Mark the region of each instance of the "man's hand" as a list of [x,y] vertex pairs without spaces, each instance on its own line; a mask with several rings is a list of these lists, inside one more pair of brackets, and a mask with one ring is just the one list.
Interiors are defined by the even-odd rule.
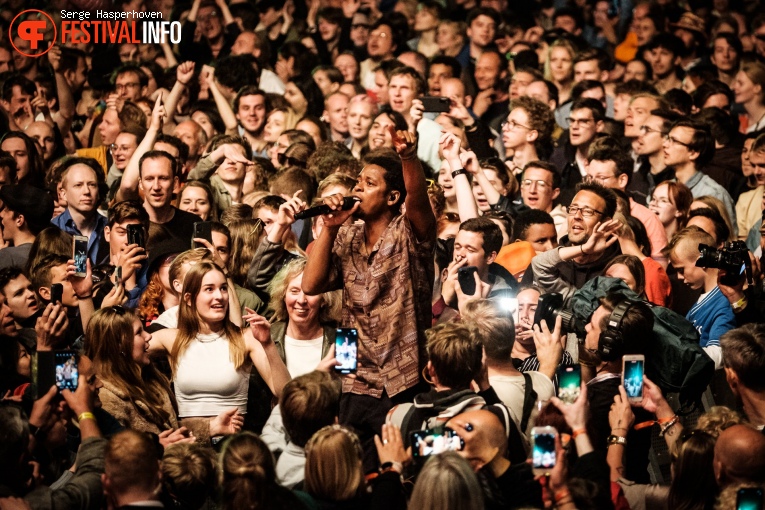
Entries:
[[[201,244],[205,248],[211,253],[213,262],[223,271],[226,271],[227,267],[217,250],[208,240],[201,238],[195,238],[192,240],[196,243]],[[231,288],[230,291],[234,291]]]
[[557,315],[554,330],[551,332],[545,320],[541,322],[541,326],[536,324],[532,326],[534,342],[538,359],[540,364],[539,371],[552,378],[561,360],[566,336],[561,337],[562,317]]
[[92,412],[94,405],[94,394],[84,375],[80,374],[78,380],[78,386],[75,393],[68,389],[61,390],[61,394],[65,400],[68,406],[75,416],[78,416],[85,412]]
[[475,98],[473,104],[473,110],[476,115],[480,116],[484,114],[489,108],[493,104],[495,92],[491,87],[478,93]]
[[394,147],[396,151],[402,159],[411,159],[416,157],[417,147],[417,134],[409,131],[396,131],[394,127],[390,126],[390,131]]
[[58,393],[58,386],[52,385],[47,392],[34,402],[29,418],[29,424],[30,424],[39,428],[45,426],[54,408],[54,404],[53,402]]
[[335,367],[342,364],[336,359],[335,354],[335,346],[336,345],[332,344],[329,349],[326,356],[322,358],[320,362],[317,366],[315,370],[324,372],[333,373]]
[[623,225],[617,220],[612,219],[601,223],[596,224],[593,232],[581,248],[583,253],[587,255],[601,254],[609,247],[613,244],[618,241],[617,235]]
[[342,0],[342,7],[343,13],[345,18],[352,18],[354,16],[361,6],[361,0]]
[[416,129],[419,123],[422,119],[424,114],[424,105],[420,99],[413,99],[412,106],[410,107],[410,111],[411,123],[409,127],[411,132],[416,132]]
[[84,277],[76,276],[76,267],[73,259],[70,259],[67,263],[67,279],[71,284],[75,293],[78,298],[88,298],[92,296],[92,290],[93,286],[91,264],[90,259],[86,258],[86,274]]
[[332,208],[334,212],[322,216],[325,228],[332,228],[339,227],[345,223],[347,219],[351,217],[356,212],[360,206],[360,202],[357,202],[350,210],[342,210],[345,197],[341,194],[335,194],[324,198],[324,203]]
[[566,404],[557,397],[553,396],[550,400],[553,404],[562,414],[567,424],[571,427],[572,431],[586,429],[587,416],[588,412],[587,385],[583,383],[581,387],[580,395],[574,403],[570,404]]
[[114,286],[107,295],[103,299],[101,307],[105,308],[118,305],[122,305],[127,301],[127,297],[125,293],[124,285],[120,283],[120,284]]
[[467,264],[467,259],[456,257],[450,264],[447,269],[447,276],[442,286],[442,296],[446,304],[453,307],[454,302],[457,297],[456,288],[459,287],[458,276],[458,271],[461,267],[465,267]]
[[473,295],[466,295],[461,288],[458,279],[454,288],[457,297],[458,309],[461,315],[465,313],[467,303],[473,300],[478,299],[486,298],[489,294],[491,290],[491,285],[482,281],[479,276],[477,271],[473,273],[475,281],[476,291]]
[[154,105],[150,122],[150,129],[157,131],[161,131],[164,121],[167,117],[167,115],[163,102],[161,93],[157,98]]
[[242,163],[246,165],[252,165],[254,163],[241,154],[241,145],[227,143],[220,146],[213,151],[210,155],[211,160],[216,164],[222,163],[225,159],[238,163]]
[[642,402],[633,404],[637,407],[641,407],[649,412],[657,414],[662,409],[669,408],[669,406],[659,387],[645,376],[644,375],[643,397]]
[[460,120],[467,126],[471,126],[476,122],[470,114],[462,99],[454,95],[449,97],[450,101],[450,110],[448,114],[449,116]]
[[33,98],[30,103],[33,108],[38,112],[43,114],[46,119],[50,119],[50,111],[44,89],[40,89]]
[[69,325],[66,309],[61,303],[49,303],[46,307],[41,317],[36,320],[35,329],[37,337],[37,351],[50,351],[64,336]]
[[201,72],[201,75],[204,81],[210,86],[215,86],[215,68],[211,66],[207,65],[203,65]]
[[188,86],[194,75],[195,65],[195,61],[187,61],[182,63],[177,67],[176,74],[177,81],[183,85]]
[[142,247],[136,244],[124,245],[115,257],[115,266],[118,266],[122,268],[122,281],[127,282],[135,273],[139,268],[140,270],[142,264],[147,258],[146,250]]
[[62,52],[61,47],[58,45],[54,44],[47,53],[47,57],[50,64],[54,72],[59,72],[60,68],[60,64]]
[[474,176],[477,176],[480,171],[481,171],[476,154],[472,150],[468,150],[460,153],[459,157],[464,169]]
[[303,190],[298,190],[293,194],[292,198],[288,200],[280,206],[277,215],[276,223],[283,226],[289,226],[296,222],[295,214],[306,209],[307,205],[304,201],[299,198],[299,195],[303,193]]

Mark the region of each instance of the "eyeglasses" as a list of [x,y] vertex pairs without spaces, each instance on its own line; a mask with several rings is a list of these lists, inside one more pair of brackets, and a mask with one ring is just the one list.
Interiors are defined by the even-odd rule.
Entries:
[[112,153],[123,152],[127,152],[133,149],[133,147],[125,146],[118,146],[115,144],[110,144],[109,148]]
[[547,189],[548,187],[552,187],[545,180],[539,180],[525,179],[521,181],[521,187],[531,187],[535,185],[541,190]]
[[371,26],[367,24],[363,24],[359,23],[360,24],[353,24],[351,25],[351,29],[354,30],[361,28],[368,30],[370,27]]
[[662,136],[666,136],[666,133],[661,130],[655,129],[650,127],[646,125],[644,125],[639,128],[640,132],[645,134],[652,133],[658,133],[662,135]]
[[680,141],[673,137],[669,135],[665,135],[664,140],[668,142],[671,145],[675,145],[675,144],[683,146],[690,149],[690,145],[691,144]]
[[528,130],[532,130],[532,128],[528,126],[518,123],[513,120],[509,120],[505,122],[501,123],[501,128],[504,132],[504,130],[513,130],[517,127],[520,127]]
[[575,126],[580,125],[585,126],[592,122],[594,122],[594,119],[577,119],[569,117],[567,120],[568,121],[570,126]]
[[131,82],[129,83],[121,84],[117,84],[115,87],[117,91],[126,90],[124,89],[130,88],[132,89],[140,86],[140,82]]
[[580,211],[584,218],[589,218],[596,214],[600,215],[604,215],[604,213],[600,211],[593,209],[589,207],[581,207],[572,205],[568,207],[567,214],[570,216],[576,216]]

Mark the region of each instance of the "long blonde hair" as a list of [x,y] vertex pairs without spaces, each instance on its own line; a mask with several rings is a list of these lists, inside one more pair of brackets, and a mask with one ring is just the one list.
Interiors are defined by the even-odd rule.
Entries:
[[[274,277],[268,285],[268,291],[270,295],[269,307],[274,313],[273,318],[278,321],[283,321],[288,320],[288,314],[285,302],[289,282],[304,272],[307,263],[307,259],[303,257],[299,257],[287,263]],[[318,319],[321,324],[325,324],[339,321],[341,306],[341,291],[337,291],[326,292],[321,295],[320,313]]]
[[167,378],[152,364],[141,366],[132,359],[134,336],[133,323],[141,320],[135,313],[118,306],[99,309],[94,313],[88,324],[85,334],[85,355],[92,360],[96,372],[101,379],[110,383],[126,395],[133,406],[139,401],[146,404],[153,423],[161,429],[169,427],[172,421],[170,414],[163,407],[163,403],[169,398],[176,412],[176,404]]
[[[179,307],[178,326],[178,333],[170,353],[170,362],[174,373],[177,368],[179,359],[200,331],[200,324],[203,320],[199,315],[196,308],[196,300],[201,290],[203,278],[209,273],[218,272],[225,278],[221,269],[211,262],[203,260],[192,266],[184,278],[182,294]],[[227,314],[223,322],[223,335],[229,343],[230,358],[237,371],[247,363],[248,358],[242,330],[230,321]],[[234,292],[234,289],[229,289],[228,292]],[[226,305],[228,312],[228,301]]]

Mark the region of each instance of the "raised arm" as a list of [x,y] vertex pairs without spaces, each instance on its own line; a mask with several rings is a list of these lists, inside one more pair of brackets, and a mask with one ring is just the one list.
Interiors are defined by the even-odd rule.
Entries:
[[284,362],[279,354],[278,350],[270,335],[270,324],[267,319],[259,315],[253,310],[246,308],[247,314],[242,317],[250,325],[245,334],[245,339],[251,359],[255,367],[274,395],[279,397],[283,388],[291,379]]
[[195,63],[192,61],[188,61],[179,65],[176,70],[176,81],[165,102],[165,109],[168,114],[169,120],[173,120],[176,113],[177,105],[182,94],[194,76]]
[[323,216],[324,226],[307,261],[306,267],[303,274],[302,287],[306,295],[318,295],[330,290],[334,290],[332,286],[333,282],[328,277],[332,272],[332,251],[334,243],[340,228],[353,213],[358,209],[360,202],[356,203],[352,209],[345,211],[341,210],[344,198],[340,193],[325,198],[324,202],[332,208],[334,212]]
[[167,116],[162,101],[161,95],[156,101],[152,113],[151,123],[145,136],[133,154],[123,174],[119,189],[116,195],[116,202],[127,200],[138,196],[138,183],[140,175],[139,168],[139,162],[141,157],[152,149],[155,141],[162,128],[163,119]]
[[441,136],[439,143],[443,155],[446,160],[454,182],[456,196],[459,216],[461,222],[474,218],[479,216],[478,208],[473,195],[469,179],[460,156],[460,140],[453,134],[445,131]]
[[436,220],[432,210],[427,192],[427,185],[423,168],[417,156],[417,134],[409,131],[397,131],[391,126],[391,133],[394,146],[402,161],[404,182],[407,195],[405,200],[406,216],[409,220],[415,235],[419,241],[424,241],[431,237],[435,239]]
[[54,114],[54,118],[61,132],[62,137],[66,137],[69,133],[71,128],[71,124],[75,111],[75,102],[70,88],[63,74],[60,70],[61,49],[59,45],[54,45],[48,53],[48,59],[54,72],[54,76],[56,81],[56,88],[58,100],[58,112]]
[[238,121],[234,112],[228,101],[218,87],[214,76],[215,68],[205,65],[202,69],[203,76],[207,83],[214,100],[217,108],[226,128],[226,134],[237,134]]

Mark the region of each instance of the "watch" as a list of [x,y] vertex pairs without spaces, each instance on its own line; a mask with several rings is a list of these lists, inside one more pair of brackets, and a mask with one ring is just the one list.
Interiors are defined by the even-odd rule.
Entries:
[[618,444],[626,447],[627,441],[626,437],[613,435],[609,435],[607,439],[607,443],[610,447],[610,445]]
[[452,178],[456,178],[459,175],[468,175],[468,172],[464,169],[460,169],[456,170],[451,173],[452,177]]

